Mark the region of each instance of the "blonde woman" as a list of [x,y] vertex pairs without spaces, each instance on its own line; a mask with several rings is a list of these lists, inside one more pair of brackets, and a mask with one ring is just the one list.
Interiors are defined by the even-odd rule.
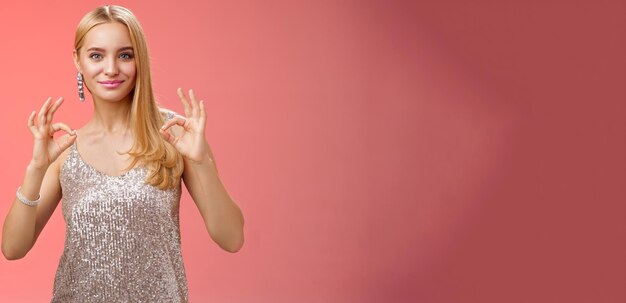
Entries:
[[[184,117],[158,107],[152,91],[148,53],[142,28],[133,14],[126,8],[111,5],[97,8],[83,17],[78,26],[75,38],[74,62],[78,72],[79,99],[84,99],[84,86],[90,91],[94,104],[93,117],[77,131],[63,123],[53,122],[55,113],[63,103],[63,99],[48,99],[38,111],[33,111],[28,119],[28,126],[34,137],[33,156],[3,226],[2,251],[7,260],[23,258],[33,245],[62,198],[62,211],[66,224],[66,240],[55,278],[51,302],[186,302],[188,297],[187,283],[180,247],[179,217],[178,213],[182,179],[201,214],[211,238],[223,249],[230,252],[237,252],[244,244],[243,215],[220,181],[213,155],[204,135],[206,115],[203,101],[198,102],[191,89],[187,95],[179,88],[178,93],[185,110]],[[59,131],[68,133],[56,139],[52,135]]]

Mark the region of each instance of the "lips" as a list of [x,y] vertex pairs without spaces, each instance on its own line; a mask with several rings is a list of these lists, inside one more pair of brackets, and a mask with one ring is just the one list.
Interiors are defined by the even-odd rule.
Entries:
[[104,81],[99,81],[97,82],[108,88],[115,88],[121,85],[124,81],[122,80],[108,80]]

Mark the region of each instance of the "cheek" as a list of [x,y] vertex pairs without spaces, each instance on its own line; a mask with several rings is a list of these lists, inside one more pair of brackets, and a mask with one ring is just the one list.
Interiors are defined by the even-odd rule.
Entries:
[[92,64],[83,64],[82,66],[82,70],[83,76],[87,78],[91,78],[96,75],[100,73],[101,68],[99,66]]
[[91,88],[95,87],[97,78],[101,71],[101,68],[96,65],[90,64],[83,64],[82,67],[83,82],[85,87],[91,92]]
[[127,75],[128,77],[133,79],[133,81],[136,77],[136,66],[134,63],[132,64],[125,65],[121,68],[123,69],[123,73]]

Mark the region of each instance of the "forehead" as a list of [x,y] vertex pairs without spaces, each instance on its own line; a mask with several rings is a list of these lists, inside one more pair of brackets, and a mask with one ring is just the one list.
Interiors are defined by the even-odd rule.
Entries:
[[128,28],[124,24],[117,22],[110,22],[97,25],[87,32],[84,38],[84,43],[83,47],[87,48],[96,47],[106,49],[114,49],[131,46],[132,45]]

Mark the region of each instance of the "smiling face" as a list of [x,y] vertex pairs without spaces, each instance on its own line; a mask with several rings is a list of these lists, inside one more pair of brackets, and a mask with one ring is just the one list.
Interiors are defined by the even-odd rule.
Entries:
[[130,35],[128,29],[124,24],[117,22],[110,22],[97,25],[90,30],[84,37],[83,43],[78,50],[74,52],[74,60],[77,68],[83,76],[84,85],[88,88],[95,100],[100,100],[109,102],[132,101],[132,92],[135,87],[136,75],[136,65]]

